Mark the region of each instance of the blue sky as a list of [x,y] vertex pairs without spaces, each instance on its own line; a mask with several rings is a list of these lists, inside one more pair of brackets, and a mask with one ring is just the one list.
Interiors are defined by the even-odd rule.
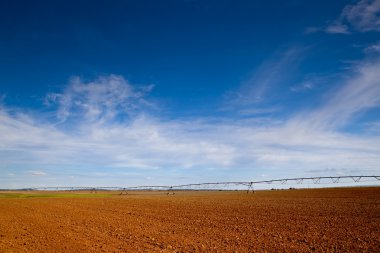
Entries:
[[380,0],[344,1],[297,1],[167,0],[160,1],[6,1],[0,9],[0,188],[14,188],[34,186],[118,186],[176,184],[221,181],[246,181],[289,177],[351,175],[380,175]]

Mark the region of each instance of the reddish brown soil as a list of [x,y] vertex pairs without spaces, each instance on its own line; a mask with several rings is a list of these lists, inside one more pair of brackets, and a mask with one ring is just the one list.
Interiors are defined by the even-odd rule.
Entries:
[[266,252],[307,252],[311,251],[322,252],[380,252],[380,188],[347,188],[339,189],[268,191],[261,191],[248,195],[242,192],[180,192],[173,196],[140,194],[102,198],[44,198],[22,199],[0,199],[0,252]]

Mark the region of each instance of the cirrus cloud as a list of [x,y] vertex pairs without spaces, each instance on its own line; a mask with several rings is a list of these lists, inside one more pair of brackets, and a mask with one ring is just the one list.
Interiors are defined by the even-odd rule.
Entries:
[[306,29],[306,33],[313,33],[322,31],[331,34],[349,34],[354,31],[361,32],[380,32],[380,0],[361,0],[354,4],[350,4],[344,7],[339,17],[336,19],[330,22],[324,27],[309,27]]
[[[336,88],[331,90],[320,106],[307,111],[301,110],[285,118],[268,117],[260,118],[246,116],[210,118],[200,117],[187,118],[175,117],[171,119],[148,113],[151,104],[148,94],[151,87],[143,88],[131,84],[121,77],[113,75],[100,78],[92,82],[72,81],[63,92],[48,95],[50,103],[56,103],[55,111],[61,124],[57,124],[54,120],[46,122],[39,118],[44,116],[10,109],[5,106],[0,107],[0,169],[8,174],[41,176],[35,178],[34,184],[43,185],[68,185],[120,184],[126,185],[144,183],[146,179],[154,177],[157,184],[164,184],[168,181],[172,184],[185,179],[194,182],[208,180],[248,180],[263,173],[272,177],[305,175],[313,171],[322,171],[326,168],[339,168],[340,173],[359,169],[363,173],[375,174],[379,172],[380,158],[380,136],[375,132],[370,135],[349,133],[341,130],[351,124],[359,114],[380,106],[379,73],[380,61],[371,59],[355,66],[353,73]],[[19,186],[25,186],[29,181],[20,179]],[[0,179],[1,185],[7,185],[7,179]],[[118,119],[124,115],[128,115],[128,120]],[[41,168],[37,172],[34,168]]]

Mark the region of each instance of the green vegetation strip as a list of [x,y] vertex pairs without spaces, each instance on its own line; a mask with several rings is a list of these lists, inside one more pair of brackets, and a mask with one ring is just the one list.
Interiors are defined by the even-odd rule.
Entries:
[[108,197],[115,196],[115,194],[105,193],[29,193],[0,193],[0,199],[3,198],[85,198]]

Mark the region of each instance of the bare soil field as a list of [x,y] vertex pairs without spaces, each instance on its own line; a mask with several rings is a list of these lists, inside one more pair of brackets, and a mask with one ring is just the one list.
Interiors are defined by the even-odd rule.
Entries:
[[27,195],[10,195],[5,192],[0,194],[0,252],[313,252],[380,252],[380,187],[346,188],[303,190],[259,191],[248,194],[242,191],[218,192],[178,192],[174,195],[167,196],[165,192],[154,192],[150,193],[132,192],[128,195],[105,194],[94,197],[81,193],[69,195],[49,193],[49,196],[42,196],[40,192]]

